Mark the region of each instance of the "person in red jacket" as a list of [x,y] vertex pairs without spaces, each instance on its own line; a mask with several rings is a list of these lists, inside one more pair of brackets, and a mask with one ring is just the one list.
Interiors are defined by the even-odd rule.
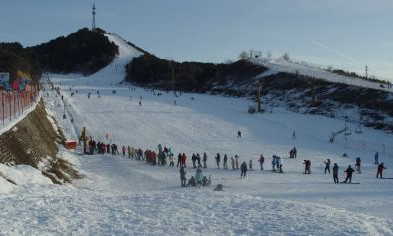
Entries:
[[382,163],[378,165],[376,178],[378,178],[378,174],[382,180],[382,177],[383,179],[382,174],[383,170],[387,168],[385,167],[383,161]]
[[182,156],[182,161],[181,166],[186,168],[186,160],[187,158],[184,152]]

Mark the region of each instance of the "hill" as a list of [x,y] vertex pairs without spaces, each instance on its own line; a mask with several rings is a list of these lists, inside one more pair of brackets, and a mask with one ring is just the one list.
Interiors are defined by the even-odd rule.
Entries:
[[105,36],[105,31],[99,29],[92,31],[86,28],[84,28],[66,36],[62,36],[48,42],[29,48],[29,50],[33,56],[38,62],[43,71],[58,73],[81,73],[87,75],[96,72],[110,63],[118,53],[118,47]]
[[[177,90],[205,93],[206,92],[239,97],[243,96],[255,99],[256,89],[256,83],[260,82],[262,86],[263,103],[266,110],[271,111],[276,107],[284,107],[291,111],[302,113],[315,114],[347,120],[357,124],[393,132],[393,96],[389,84],[379,81],[372,81],[351,76],[339,75],[330,72],[310,65],[296,63],[286,60],[249,59],[227,64],[221,64],[190,62],[179,63],[158,58],[149,54],[134,59],[126,67],[126,80],[139,85],[160,89],[170,90],[174,87]],[[175,72],[172,81],[172,67]]]

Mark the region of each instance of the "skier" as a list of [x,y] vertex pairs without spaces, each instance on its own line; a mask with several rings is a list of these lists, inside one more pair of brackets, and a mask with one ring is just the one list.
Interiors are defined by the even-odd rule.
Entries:
[[177,166],[178,168],[180,164],[181,167],[181,163],[182,157],[181,153],[179,153],[178,158]]
[[358,173],[361,174],[362,173],[361,170],[361,160],[359,156],[358,158],[357,156],[356,161],[355,167]]
[[203,158],[204,168],[207,168],[207,155],[204,151]]
[[345,181],[343,181],[343,183],[347,183],[348,179],[350,184],[352,179],[352,175],[354,171],[354,170],[351,166],[350,164],[348,167],[344,172],[348,173],[347,174]]
[[327,170],[330,174],[330,166],[331,162],[330,159],[326,159],[328,160],[324,162],[325,164],[325,169],[324,173],[326,174]]
[[196,169],[196,156],[193,152],[192,157],[193,168]]
[[224,154],[223,167],[224,169],[228,169],[227,163],[228,159],[226,154]]
[[238,134],[237,138],[241,138],[241,131],[239,130],[237,134]]
[[252,170],[252,160],[249,160],[249,169]]
[[123,156],[125,156],[126,150],[125,146],[123,144],[122,148],[122,152]]
[[186,167],[186,161],[187,157],[184,152],[181,159],[181,166]]
[[272,163],[271,161],[272,167],[272,171],[273,171],[277,170],[275,169],[276,165],[276,157],[274,154],[272,157]]
[[221,168],[219,167],[220,159],[220,155],[221,154],[217,153],[216,158],[217,168]]
[[247,165],[245,161],[243,161],[243,164],[242,162],[240,169],[241,167],[241,177],[240,178],[244,177],[245,179],[247,170]]
[[376,152],[374,157],[375,161],[375,165],[378,165],[378,152]]
[[131,158],[131,147],[129,146],[128,145],[127,150],[128,158]]
[[236,170],[239,170],[239,156],[237,155],[235,155],[235,162]]
[[378,165],[376,178],[378,178],[379,175],[381,179],[383,178],[382,175],[383,170],[387,168],[385,167],[383,161],[382,163]]
[[334,163],[333,170],[333,175],[334,183],[339,183],[338,176],[338,171],[339,167],[338,167],[337,163]]
[[199,154],[200,153],[197,153],[196,158],[197,158],[198,166],[198,167],[202,167],[201,162],[201,158]]
[[174,157],[172,152],[169,156],[170,163],[169,167],[174,167]]
[[202,177],[203,179],[202,170],[199,166],[196,171],[195,177],[197,184],[198,187],[201,187],[202,183]]
[[232,170],[235,170],[235,161],[233,157],[231,157],[231,162]]
[[311,174],[311,168],[310,170],[311,165],[311,161],[309,160],[304,160],[303,164],[305,165],[305,169],[304,174]]
[[260,163],[260,167],[262,171],[263,169],[263,164],[265,159],[263,155],[261,153],[259,161]]
[[107,152],[108,153],[110,153],[111,144],[110,146],[109,142],[106,146]]
[[278,157],[277,156],[277,161],[279,168],[278,166],[279,172],[279,173],[283,173],[283,172],[282,168],[283,164],[282,158]]
[[295,139],[296,141],[296,135],[295,130],[294,132],[293,130],[292,139]]
[[182,187],[186,187],[186,172],[184,168],[185,167],[181,167],[180,169],[180,173],[181,185]]

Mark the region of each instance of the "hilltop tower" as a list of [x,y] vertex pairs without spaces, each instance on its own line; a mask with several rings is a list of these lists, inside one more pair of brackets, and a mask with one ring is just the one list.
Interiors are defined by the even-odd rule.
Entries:
[[92,9],[92,14],[93,18],[92,19],[92,31],[94,31],[96,27],[95,20],[96,10],[95,12],[96,8],[94,3]]

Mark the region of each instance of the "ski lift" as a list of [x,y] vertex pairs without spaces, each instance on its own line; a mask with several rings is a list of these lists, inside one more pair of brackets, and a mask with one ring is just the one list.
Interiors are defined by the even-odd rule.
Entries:
[[345,117],[345,130],[344,135],[347,136],[351,135],[351,131],[347,126],[347,117]]

